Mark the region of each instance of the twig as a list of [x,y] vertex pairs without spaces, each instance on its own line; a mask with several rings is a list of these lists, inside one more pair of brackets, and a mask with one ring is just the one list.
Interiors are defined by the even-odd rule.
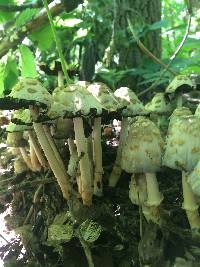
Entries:
[[164,63],[159,59],[145,47],[143,43],[139,40],[140,39],[136,37],[135,33],[130,20],[131,19],[127,18],[128,24],[131,32],[137,43],[141,50],[155,62],[161,66],[169,71],[169,72],[175,76],[178,74],[174,71],[168,68],[169,69],[167,69],[167,65]]
[[183,38],[178,47],[172,56],[171,55],[170,61],[167,65],[165,70],[163,70],[161,74],[157,80],[148,88],[138,94],[138,96],[141,96],[155,88],[155,87],[158,83],[163,77],[166,72],[169,68],[175,59],[182,48],[189,34],[191,23],[191,19],[192,17],[190,13],[189,16],[188,21],[185,33]]
[[9,12],[13,12],[22,11],[28,8],[32,9],[33,8],[39,8],[43,7],[42,1],[40,0],[34,3],[26,3],[22,5],[6,4],[0,4],[0,10],[2,11]]
[[43,0],[44,6],[47,12],[48,17],[51,27],[52,32],[54,37],[54,39],[56,43],[57,50],[60,58],[63,72],[67,83],[70,83],[70,79],[67,71],[66,64],[63,53],[62,54],[62,49],[60,40],[56,32],[56,30],[54,26],[52,17],[51,12],[48,5],[47,0]]
[[0,237],[8,244],[10,244],[8,240],[1,234],[0,233]]

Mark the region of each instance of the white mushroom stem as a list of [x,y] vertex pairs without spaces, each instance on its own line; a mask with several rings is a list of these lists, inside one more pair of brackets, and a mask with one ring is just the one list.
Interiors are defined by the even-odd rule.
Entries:
[[27,165],[30,170],[34,171],[34,169],[32,165],[31,160],[28,154],[27,153],[25,148],[23,147],[18,148],[20,149],[21,154],[24,161]]
[[65,167],[62,159],[54,141],[51,135],[49,127],[47,125],[43,125],[43,128],[46,136],[50,145],[53,150],[54,154],[56,158],[59,163],[59,164],[63,169],[65,173]]
[[162,194],[159,190],[159,187],[157,179],[155,173],[145,173],[147,186],[147,205],[150,206],[159,206],[161,203],[163,199],[163,195]]
[[72,188],[69,182],[69,177],[67,173],[63,168],[63,167],[57,159],[51,146],[46,135],[43,127],[41,123],[33,123],[33,126],[39,142],[49,163],[50,166],[54,174],[57,179],[59,185],[63,194],[63,196],[65,199],[69,199],[69,194]]
[[93,152],[94,162],[94,169],[95,167],[94,174],[94,194],[98,196],[102,196],[103,191],[102,178],[103,173],[102,160],[102,155],[101,136],[101,117],[99,117],[94,119],[93,136],[93,148],[94,154]]
[[183,205],[184,210],[185,208],[186,213],[191,229],[200,229],[200,217],[198,211],[198,206],[196,198],[188,182],[187,181],[187,173],[183,171],[182,174],[182,179],[183,197],[184,200]]
[[58,71],[58,87],[60,87],[64,85],[64,76],[62,71]]
[[84,131],[83,122],[82,118],[78,117],[73,119],[74,125],[75,136],[78,154],[80,161],[81,182],[82,186],[82,194],[83,204],[86,205],[90,206],[92,203],[93,188],[92,183],[93,185],[93,180],[91,174],[91,162],[89,158],[88,151],[87,143],[87,139],[85,136]]
[[36,154],[33,146],[31,142],[30,143],[30,156],[32,167],[35,171],[40,171],[41,169],[41,165],[38,160],[38,158]]
[[183,101],[183,99],[182,94],[179,94],[177,98],[177,107],[182,107]]
[[38,160],[43,168],[45,169],[47,168],[48,164],[45,158],[44,157],[40,147],[36,138],[32,131],[29,131],[28,133],[31,146],[33,146],[35,152],[37,156]]
[[[33,122],[33,127],[35,131],[38,140],[42,148],[50,166],[54,174],[61,189],[63,196],[65,199],[69,199],[70,194],[73,190],[69,181],[69,177],[65,169],[64,170],[62,166],[60,166],[60,162],[58,161],[50,144],[44,130],[42,123],[37,123]],[[36,120],[38,116],[38,110],[30,105],[30,110],[33,120]]]
[[119,145],[117,151],[116,159],[114,164],[113,169],[110,175],[109,180],[109,186],[111,187],[115,187],[120,177],[122,170],[120,164],[121,163],[122,149],[124,145],[127,136],[128,130],[128,118],[123,118],[121,124],[121,130],[120,134]]

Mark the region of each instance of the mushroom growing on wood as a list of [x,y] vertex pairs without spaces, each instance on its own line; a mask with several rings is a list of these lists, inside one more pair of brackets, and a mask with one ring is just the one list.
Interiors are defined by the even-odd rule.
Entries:
[[132,91],[127,87],[121,87],[114,92],[115,98],[119,101],[121,108],[125,108],[122,112],[122,118],[120,135],[119,144],[117,151],[116,159],[111,173],[109,179],[109,186],[111,187],[115,187],[120,177],[122,170],[120,165],[121,161],[121,156],[122,150],[126,140],[126,138],[128,134],[128,117],[133,117],[137,115],[143,115],[147,113],[142,103],[137,97],[133,91]]
[[122,149],[122,158],[121,165],[122,169],[129,173],[135,174],[140,173],[144,173],[146,177],[147,191],[147,199],[145,205],[147,209],[143,209],[144,214],[147,219],[158,223],[160,219],[158,209],[163,199],[163,195],[160,193],[158,184],[156,176],[156,172],[160,170],[162,157],[163,147],[164,144],[159,130],[153,122],[146,118],[142,116],[138,116],[135,120],[130,126],[128,135],[124,146]]
[[173,169],[180,170],[182,173],[183,199],[184,197],[183,208],[185,209],[189,223],[192,229],[200,229],[200,218],[198,212],[198,207],[197,202],[190,186],[188,182],[188,172],[192,171],[200,158],[200,141],[199,137],[200,127],[200,119],[193,115],[188,116],[172,116],[172,120],[170,121],[167,138],[166,144],[166,148],[165,153],[163,159],[163,165],[164,165]]

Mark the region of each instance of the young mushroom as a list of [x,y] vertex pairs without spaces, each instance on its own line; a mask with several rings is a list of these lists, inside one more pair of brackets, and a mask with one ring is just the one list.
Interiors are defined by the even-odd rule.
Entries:
[[11,122],[10,122],[8,126],[6,127],[7,135],[7,146],[10,147],[15,147],[19,148],[21,155],[24,161],[27,165],[30,170],[35,171],[35,170],[32,165],[30,157],[27,153],[26,148],[27,144],[28,144],[26,140],[23,137],[23,132],[26,130],[30,130],[30,126],[21,125],[17,125]]
[[139,174],[144,173],[146,177],[147,193],[147,199],[145,205],[144,205],[146,209],[143,209],[144,214],[147,219],[157,223],[159,223],[160,218],[158,208],[163,200],[163,196],[160,192],[156,176],[156,172],[160,170],[161,166],[162,155],[163,149],[163,141],[159,130],[153,122],[146,118],[142,116],[138,116],[135,120],[130,126],[128,135],[124,146],[122,149],[122,158],[121,165],[122,169],[129,173],[135,174]]
[[139,115],[143,115],[147,113],[141,101],[137,98],[136,94],[127,87],[121,87],[114,92],[114,95],[120,104],[121,108],[125,108],[122,112],[121,130],[120,133],[119,145],[117,151],[116,159],[111,173],[109,179],[109,186],[111,187],[115,187],[120,177],[122,170],[121,165],[120,167],[122,150],[126,140],[128,133],[129,117],[133,117]]
[[180,170],[182,174],[183,200],[184,198],[183,207],[186,212],[187,216],[191,229],[200,229],[200,218],[198,212],[198,205],[193,192],[188,182],[188,172],[192,171],[196,165],[200,157],[200,141],[199,137],[200,127],[200,119],[193,115],[185,116],[177,116],[177,112],[176,115],[172,115],[169,126],[166,144],[166,148],[165,153],[163,159],[163,165],[169,167],[173,169]]

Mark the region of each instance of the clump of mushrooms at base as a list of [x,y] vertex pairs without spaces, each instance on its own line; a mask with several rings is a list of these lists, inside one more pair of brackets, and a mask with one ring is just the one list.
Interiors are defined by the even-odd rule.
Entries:
[[[141,206],[145,219],[160,224],[162,205],[164,197],[160,189],[161,180],[157,180],[156,172],[163,172],[163,166],[182,171],[183,208],[186,212],[189,223],[192,229],[200,228],[200,222],[196,195],[200,195],[200,177],[199,172],[200,150],[199,136],[200,128],[199,110],[193,116],[191,111],[182,105],[183,101],[182,96],[183,92],[189,92],[193,86],[189,78],[182,75],[175,78],[167,88],[165,92],[156,94],[151,101],[145,105],[138,99],[132,89],[125,87],[121,87],[114,92],[102,83],[92,83],[81,81],[65,86],[59,80],[59,86],[53,90],[52,95],[37,79],[29,78],[22,78],[13,88],[10,94],[0,100],[1,109],[13,109],[12,122],[7,127],[7,146],[17,147],[19,163],[23,161],[31,171],[45,171],[51,169],[60,187],[64,198],[69,200],[71,196],[81,199],[84,205],[89,206],[93,205],[93,196],[103,199],[104,187],[112,187],[114,191],[123,171],[131,174],[129,196],[133,204]],[[122,124],[118,148],[116,154],[116,159],[109,175],[105,176],[103,163],[104,155],[102,148],[102,134],[103,124],[111,122],[115,119],[121,120]],[[68,156],[60,153],[55,137],[64,139],[68,152]],[[165,130],[168,126],[167,134],[160,124],[164,118]],[[24,132],[27,140],[23,139]],[[55,128],[56,132],[51,130]]]

